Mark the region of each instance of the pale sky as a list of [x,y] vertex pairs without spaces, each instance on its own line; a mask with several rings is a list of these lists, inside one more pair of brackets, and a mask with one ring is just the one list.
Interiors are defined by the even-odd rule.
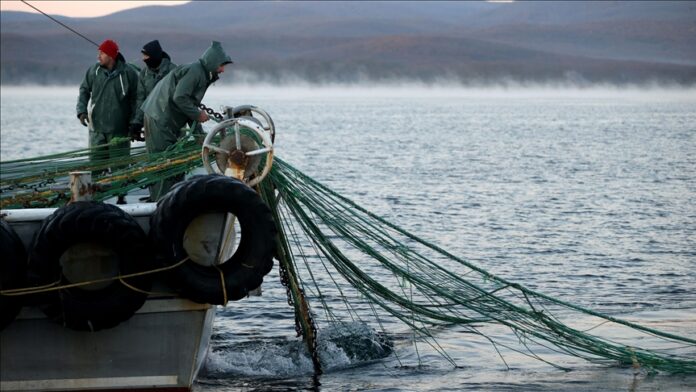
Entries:
[[[26,0],[31,4],[48,14],[53,15],[60,15],[72,17],[88,17],[101,16],[132,8],[149,5],[175,5],[187,3],[189,1],[68,1]],[[34,13],[39,13],[30,7],[18,0],[0,0],[0,11],[22,11]]]
[[[130,1],[116,0],[94,1],[66,1],[44,0],[26,0],[31,4],[45,12],[51,15],[60,15],[72,17],[90,17],[101,16],[127,9],[148,5],[177,5],[186,3],[190,1]],[[0,11],[22,11],[34,13],[39,13],[30,7],[18,0],[0,0]],[[485,0],[489,2],[512,2],[515,0]]]

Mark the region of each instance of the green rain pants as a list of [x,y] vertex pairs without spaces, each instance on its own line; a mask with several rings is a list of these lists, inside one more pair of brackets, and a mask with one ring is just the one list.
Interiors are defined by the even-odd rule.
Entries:
[[[181,127],[174,124],[160,124],[145,114],[144,119],[144,125],[146,149],[149,154],[163,152],[169,147],[177,142],[181,134]],[[170,189],[174,185],[184,179],[184,174],[181,174],[169,177],[149,186],[150,196],[151,201],[155,202],[161,199]]]
[[[125,137],[96,132],[89,130],[89,147],[94,149],[90,152],[89,157],[91,162],[94,163],[105,160],[109,160],[109,162],[103,162],[103,165],[99,165],[99,168],[93,171],[93,175],[98,175],[111,168],[112,172],[120,168],[114,165],[114,160],[121,158],[130,156],[130,141],[128,140],[121,142],[104,146],[103,145],[110,143],[113,138],[118,137]],[[100,145],[101,147],[93,148]]]

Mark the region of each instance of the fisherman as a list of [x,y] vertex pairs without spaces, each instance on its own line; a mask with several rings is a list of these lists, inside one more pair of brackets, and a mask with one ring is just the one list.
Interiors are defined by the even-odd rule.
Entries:
[[[135,118],[137,93],[137,73],[128,65],[120,52],[117,43],[107,38],[98,48],[97,63],[88,69],[80,86],[78,100],[76,108],[78,118],[81,124],[89,128],[89,148],[100,146],[90,154],[90,160],[113,159],[130,155],[130,143],[128,139],[129,125]],[[118,203],[125,204],[125,195],[119,195]]]
[[158,40],[153,40],[144,45],[141,51],[143,58],[143,62],[147,65],[139,73],[137,93],[137,111],[135,119],[130,128],[130,133],[131,141],[143,141],[145,140],[142,134],[143,122],[143,113],[140,107],[158,82],[164,78],[170,71],[176,68],[176,64],[172,63],[169,55],[163,51],[161,46]]
[[[164,151],[169,147],[177,142],[182,135],[182,129],[188,124],[191,129],[210,119],[204,110],[198,109],[208,87],[219,78],[219,74],[223,73],[225,65],[233,63],[221,46],[220,42],[213,41],[211,46],[206,50],[199,60],[193,63],[178,66],[161,80],[154,88],[141,107],[144,114],[144,125],[146,146],[148,153],[156,153]],[[166,194],[175,183],[183,180],[183,174],[171,177],[150,186],[150,200],[156,201]]]

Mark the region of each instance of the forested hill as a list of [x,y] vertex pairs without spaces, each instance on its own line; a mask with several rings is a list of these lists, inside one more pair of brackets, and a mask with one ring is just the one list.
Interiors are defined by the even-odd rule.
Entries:
[[[421,81],[458,81],[462,83],[509,81],[535,82],[568,81],[575,83],[608,82],[620,84],[658,82],[696,84],[696,2],[515,2],[511,3],[457,2],[193,2],[177,6],[148,6],[94,18],[57,18],[97,42],[107,38],[116,39],[128,61],[141,65],[139,49],[148,41],[158,38],[175,63],[194,62],[213,40],[220,40],[235,61],[230,73],[223,78],[224,82],[247,81],[373,82],[411,79]],[[96,60],[96,47],[40,14],[4,11],[0,16],[0,76],[3,84],[39,83],[48,84],[78,84],[87,68]]]

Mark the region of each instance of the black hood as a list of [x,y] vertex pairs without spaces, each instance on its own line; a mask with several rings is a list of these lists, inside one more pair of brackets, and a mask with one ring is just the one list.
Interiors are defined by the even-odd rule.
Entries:
[[141,53],[145,54],[150,57],[144,61],[149,68],[154,69],[158,68],[162,60],[165,53],[164,53],[158,40],[154,40],[144,45]]
[[147,55],[152,58],[159,59],[163,58],[162,57],[163,51],[160,44],[158,40],[154,40],[154,41],[149,42],[143,46],[142,53]]

